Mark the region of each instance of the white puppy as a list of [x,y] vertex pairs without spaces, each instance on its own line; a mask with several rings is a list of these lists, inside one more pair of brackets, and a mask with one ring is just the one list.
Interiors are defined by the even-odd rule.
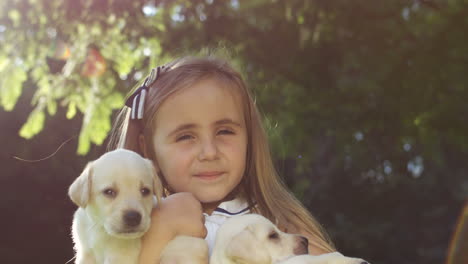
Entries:
[[281,231],[270,221],[264,217],[256,214],[248,214],[234,217],[226,221],[220,228],[217,233],[212,255],[210,259],[210,263],[215,264],[230,264],[237,263],[260,264],[270,264],[274,263],[291,264],[368,264],[360,259],[347,258],[337,252],[318,256],[306,255],[308,252],[308,242],[306,238],[298,235],[288,234]]
[[162,188],[151,161],[143,158],[135,152],[119,149],[105,154],[95,161],[89,163],[82,173],[69,188],[69,195],[72,201],[79,206],[74,216],[72,230],[76,253],[76,263],[129,264],[137,263],[141,245],[140,237],[147,231],[150,225],[150,217],[154,202],[154,194],[158,200],[162,192]]

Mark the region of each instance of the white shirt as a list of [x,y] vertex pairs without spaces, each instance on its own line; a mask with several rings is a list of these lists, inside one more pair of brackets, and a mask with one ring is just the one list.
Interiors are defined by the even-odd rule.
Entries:
[[228,219],[234,216],[246,214],[250,213],[249,207],[247,201],[241,198],[236,198],[230,201],[223,202],[213,211],[211,215],[204,213],[205,219],[205,226],[207,230],[207,235],[205,239],[209,247],[209,255],[211,255],[215,240],[217,231],[222,224]]

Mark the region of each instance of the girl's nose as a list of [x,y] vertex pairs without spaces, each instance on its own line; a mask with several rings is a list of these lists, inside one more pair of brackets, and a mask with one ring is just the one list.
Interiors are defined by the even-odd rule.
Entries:
[[199,160],[213,160],[218,158],[218,149],[215,141],[213,140],[207,140],[203,142],[201,148],[199,155]]

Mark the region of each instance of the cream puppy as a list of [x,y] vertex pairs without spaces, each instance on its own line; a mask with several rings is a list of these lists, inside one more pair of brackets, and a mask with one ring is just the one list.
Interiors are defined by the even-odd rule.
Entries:
[[245,214],[247,215],[236,216],[227,220],[218,230],[216,237],[212,255],[210,259],[210,263],[218,264],[241,263],[262,264],[276,263],[294,255],[306,254],[308,245],[307,239],[301,236],[284,233],[280,230],[266,218],[257,214]]
[[104,154],[98,159],[88,164],[83,172],[72,184],[69,189],[69,195],[72,201],[79,207],[74,216],[72,230],[72,234],[75,245],[76,255],[76,263],[128,264],[137,263],[141,245],[140,237],[147,231],[150,225],[150,216],[155,200],[160,198],[162,187],[151,161],[143,158],[136,153],[128,150],[119,149]]
[[364,260],[347,258],[336,252],[319,256],[307,255],[308,251],[308,242],[306,238],[298,235],[288,234],[281,231],[270,221],[261,215],[255,214],[248,214],[234,217],[226,221],[218,230],[212,255],[210,259],[210,263],[215,264],[230,264],[234,263],[263,264],[332,264],[367,264]]

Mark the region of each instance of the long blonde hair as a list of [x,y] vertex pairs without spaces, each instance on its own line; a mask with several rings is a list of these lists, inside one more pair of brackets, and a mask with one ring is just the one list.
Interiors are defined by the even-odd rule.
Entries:
[[[247,88],[240,74],[225,61],[211,55],[203,57],[184,57],[165,65],[169,70],[161,74],[149,90],[144,109],[143,120],[129,120],[129,108],[125,107],[117,118],[109,142],[109,150],[121,147],[133,150],[143,155],[138,142],[139,135],[143,134],[145,146],[153,146],[152,141],[154,129],[154,116],[164,100],[173,94],[203,79],[210,78],[222,82],[239,93],[242,99],[245,123],[248,137],[247,142],[247,148],[246,167],[243,178],[237,189],[247,200],[253,211],[258,213],[283,226],[305,233],[314,238],[310,243],[325,252],[331,252],[335,250],[333,244],[321,226],[302,204],[289,192],[275,170],[272,160],[266,133],[263,127],[261,118],[251,93]],[[154,150],[150,147],[146,147],[146,155],[155,162]],[[165,179],[160,180],[166,185]]]

